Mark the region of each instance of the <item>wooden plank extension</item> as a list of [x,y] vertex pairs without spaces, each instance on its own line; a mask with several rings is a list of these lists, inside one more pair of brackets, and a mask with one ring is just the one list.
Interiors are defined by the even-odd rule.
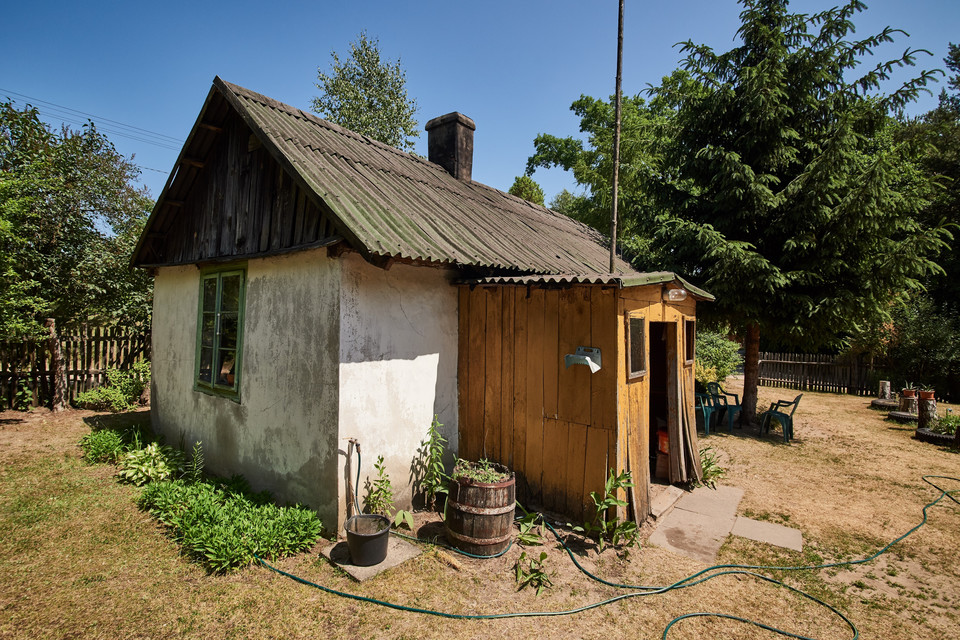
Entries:
[[512,292],[514,299],[514,374],[513,435],[513,469],[523,469],[526,461],[526,447],[528,404],[527,400],[528,386],[526,380],[528,373],[528,359],[527,346],[528,334],[527,323],[528,307],[526,299],[526,289],[522,287],[515,287]]
[[515,324],[515,297],[510,289],[502,289],[501,348],[501,386],[500,390],[501,400],[500,406],[498,460],[514,470],[514,452],[513,448],[514,434],[514,364],[515,346],[514,342]]
[[558,419],[586,426],[591,423],[591,385],[594,374],[585,365],[574,365],[567,368],[563,362],[565,355],[574,354],[579,346],[591,346],[591,290],[585,286],[560,290],[558,310],[559,319],[557,363],[558,367]]
[[470,292],[468,349],[469,357],[469,369],[468,373],[470,384],[467,390],[467,420],[461,429],[459,456],[466,459],[477,460],[482,456],[482,442],[484,426],[485,358],[486,297],[481,289]]
[[544,323],[544,290],[537,288],[529,291],[529,298],[527,302],[527,369],[526,382],[527,418],[525,426],[525,467],[524,472],[533,500],[539,500],[542,495],[543,469],[544,412],[544,359],[536,355],[543,353]]
[[502,288],[491,287],[482,289],[486,299],[486,338],[485,351],[486,365],[484,405],[483,437],[480,457],[501,462],[500,449],[501,392],[502,320]]

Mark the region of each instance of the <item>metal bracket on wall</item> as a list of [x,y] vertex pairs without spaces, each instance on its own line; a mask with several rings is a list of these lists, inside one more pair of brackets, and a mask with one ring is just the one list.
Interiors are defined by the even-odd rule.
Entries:
[[592,374],[601,369],[602,363],[601,352],[599,348],[586,347],[580,346],[577,349],[575,354],[566,354],[564,358],[566,369],[575,364],[580,364],[588,366]]

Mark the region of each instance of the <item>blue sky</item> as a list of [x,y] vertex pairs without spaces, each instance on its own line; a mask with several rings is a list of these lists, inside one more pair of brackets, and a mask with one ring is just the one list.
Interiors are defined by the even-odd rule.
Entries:
[[[27,103],[25,96],[90,114],[120,150],[144,168],[142,180],[156,198],[197,116],[215,75],[305,110],[316,95],[317,66],[327,69],[333,49],[344,54],[361,29],[379,40],[383,57],[400,61],[407,72],[408,93],[417,100],[419,125],[436,116],[457,110],[476,120],[474,179],[505,191],[524,170],[536,134],[577,135],[579,121],[568,109],[579,95],[610,96],[615,88],[617,0],[527,0],[471,2],[349,0],[302,2],[203,2],[51,2],[37,0],[5,6],[0,49],[0,96]],[[722,51],[732,47],[741,7],[732,0],[675,0],[654,3],[626,0],[623,92],[635,95],[677,67],[680,55],[674,44],[691,38]],[[860,37],[891,25],[910,33],[881,49],[877,58],[896,57],[907,47],[928,49],[935,55],[918,57],[918,68],[942,68],[948,41],[960,42],[960,0],[867,0],[869,8],[855,19]],[[550,198],[563,188],[576,189],[571,176],[559,170],[538,170],[534,176]],[[836,5],[836,1],[794,0],[791,10],[812,13]],[[138,141],[109,131],[127,131],[105,121],[111,120],[169,137],[137,133]],[[936,105],[935,94],[912,106],[910,113],[921,114]],[[36,101],[47,120],[59,125],[63,113]],[[422,133],[415,151],[426,156],[426,133]]]

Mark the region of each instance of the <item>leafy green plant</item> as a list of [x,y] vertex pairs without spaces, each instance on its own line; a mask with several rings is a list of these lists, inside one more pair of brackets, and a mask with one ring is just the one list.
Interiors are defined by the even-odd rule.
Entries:
[[150,382],[150,361],[144,361],[133,364],[129,370],[124,371],[114,368],[108,369],[106,374],[107,380],[105,385],[79,394],[75,401],[76,405],[82,408],[93,410],[118,412],[130,410],[136,406],[143,391]]
[[610,468],[602,497],[595,492],[589,493],[595,505],[595,515],[592,522],[586,522],[581,526],[567,525],[573,531],[596,539],[600,554],[609,545],[615,548],[621,548],[624,555],[628,554],[630,547],[640,548],[638,523],[630,521],[621,521],[616,515],[616,508],[627,506],[627,502],[617,497],[618,491],[634,487],[629,471],[623,471],[618,475]]
[[367,480],[367,494],[364,500],[365,507],[368,513],[387,515],[393,504],[393,493],[391,481],[383,463],[384,461],[383,456],[379,456],[374,466],[377,473],[377,478],[372,481]]
[[538,546],[543,544],[544,540],[542,515],[538,513],[526,511],[518,502],[517,505],[525,514],[518,522],[519,531],[517,535],[517,542],[524,546]]
[[315,544],[322,530],[322,524],[315,512],[300,506],[280,507],[272,503],[266,493],[249,493],[249,486],[242,477],[236,476],[228,481],[215,479],[193,483],[182,480],[167,480],[148,484],[138,499],[138,507],[149,512],[170,530],[171,535],[184,549],[188,555],[212,572],[221,573],[251,564],[254,554],[267,559],[273,559],[305,551]]
[[742,364],[743,360],[739,353],[740,345],[736,342],[728,339],[729,330],[728,326],[721,326],[716,329],[711,329],[700,326],[697,330],[695,352],[696,356],[695,369],[695,377],[698,383],[717,382],[722,383]]
[[27,380],[20,380],[14,394],[12,406],[15,411],[28,411],[32,409],[34,396]]
[[475,462],[468,461],[458,458],[451,476],[452,480],[465,480],[478,483],[494,484],[505,481],[510,477],[510,473],[501,465],[489,461],[485,459]]
[[379,456],[374,466],[377,472],[377,478],[367,482],[367,494],[364,500],[365,507],[368,513],[384,515],[392,519],[393,525],[397,527],[406,526],[412,531],[415,525],[412,512],[404,510],[397,510],[391,515],[393,504],[393,491],[391,481],[383,463],[383,456]]
[[725,477],[727,470],[720,466],[717,458],[716,451],[711,447],[708,446],[700,449],[699,453],[703,475],[702,476],[701,486],[707,486],[714,490],[718,481]]
[[97,430],[83,436],[80,441],[80,446],[83,452],[83,459],[89,463],[116,463],[119,457],[124,451],[124,440],[120,432],[110,429]]
[[141,448],[134,448],[119,456],[117,475],[122,481],[139,486],[152,482],[166,480],[183,472],[185,460],[185,456],[183,452],[171,447],[152,442]]
[[960,416],[949,413],[942,417],[941,417],[930,425],[930,430],[936,433],[951,435],[956,434],[957,429],[960,424]]
[[546,552],[540,552],[538,559],[528,559],[525,551],[521,553],[514,565],[515,576],[518,584],[518,591],[530,586],[536,589],[536,595],[540,595],[543,590],[552,586],[552,582],[544,569],[547,556]]
[[431,510],[435,508],[436,499],[437,495],[448,493],[447,483],[450,477],[446,475],[443,462],[444,446],[447,441],[438,431],[443,425],[437,421],[439,416],[435,415],[427,435],[427,440],[423,443],[424,465],[421,486],[424,492],[426,504]]
[[202,479],[204,466],[204,459],[201,441],[196,441],[193,446],[190,462],[187,467],[185,476],[190,482],[194,483],[198,482]]

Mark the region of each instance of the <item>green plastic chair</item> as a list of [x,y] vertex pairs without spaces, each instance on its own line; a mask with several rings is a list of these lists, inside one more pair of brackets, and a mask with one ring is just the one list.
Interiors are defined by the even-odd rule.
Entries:
[[728,429],[732,433],[735,415],[742,411],[740,400],[738,394],[725,392],[718,382],[708,382],[707,387],[708,394],[712,397],[714,409],[723,409],[717,419],[722,421],[724,414],[728,422]]
[[696,393],[696,411],[699,411],[703,417],[703,420],[705,436],[710,434],[710,425],[714,412],[716,408],[713,403],[712,398],[709,394],[701,393]]
[[[784,441],[786,443],[793,438],[793,416],[798,406],[800,400],[803,394],[799,394],[793,401],[787,401],[781,400],[771,404],[770,408],[764,413],[761,425],[761,432],[769,432],[770,422],[775,419],[779,422],[782,428]],[[789,414],[785,413],[785,409],[792,407]]]

